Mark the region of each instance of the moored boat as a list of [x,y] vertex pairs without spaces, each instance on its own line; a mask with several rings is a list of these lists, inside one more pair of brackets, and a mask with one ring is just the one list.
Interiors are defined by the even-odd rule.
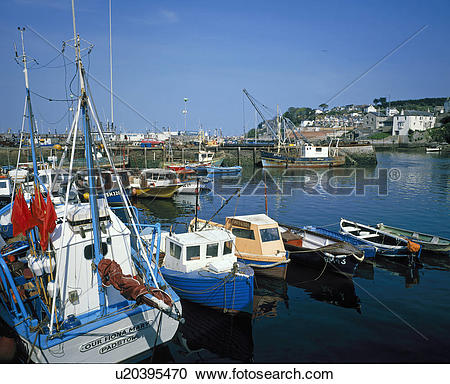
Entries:
[[381,230],[397,236],[413,240],[416,243],[421,244],[423,251],[438,252],[450,252],[450,239],[434,235],[419,232],[411,230],[403,229],[386,225],[382,223],[378,223],[376,227]]
[[222,167],[220,166],[205,166],[206,170],[208,174],[235,174],[241,172],[242,168],[241,166]]
[[364,259],[374,258],[376,254],[376,249],[372,246],[361,240],[351,236],[344,233],[335,232],[325,228],[313,226],[306,226],[302,228],[319,234],[324,235],[336,241],[340,241],[349,243],[364,252]]
[[[21,57],[24,67],[27,100],[26,109],[29,121],[35,185],[31,212],[21,189],[17,188],[10,218],[15,236],[22,232],[28,242],[29,252],[23,257],[19,246],[15,253],[7,252],[0,257],[0,316],[18,335],[28,352],[28,360],[39,363],[111,363],[131,360],[152,352],[153,348],[173,338],[181,319],[181,305],[178,297],[160,275],[157,263],[152,262],[152,252],[138,232],[139,223],[130,206],[126,204],[127,222],[122,222],[104,199],[97,199],[94,171],[96,167],[91,122],[96,122],[95,136],[99,135],[110,160],[111,158],[102,128],[97,119],[87,92],[89,88],[80,56],[80,40],[75,31],[76,60],[81,90],[73,123],[66,142],[72,146],[70,161],[69,176],[70,181],[78,132],[82,121],[89,186],[89,203],[69,202],[70,188],[66,188],[65,203],[54,207],[49,192],[46,201],[42,195],[33,137],[35,130],[28,80],[25,51]],[[152,243],[159,244],[159,224],[154,224]],[[20,29],[22,42],[24,29]],[[122,196],[125,191],[120,183]]]
[[376,228],[341,218],[340,223],[340,227],[342,232],[362,241],[372,246],[376,249],[378,255],[389,257],[404,258],[410,258],[415,255],[420,256],[421,246],[409,240],[389,233]]
[[238,260],[252,267],[256,273],[265,274],[274,277],[285,278],[287,265],[289,262],[281,236],[280,230],[277,222],[264,214],[254,214],[256,215],[233,216],[226,218],[225,225],[198,219],[196,224],[195,219],[191,221],[189,231],[201,231],[212,228],[221,227],[231,231],[236,238],[236,255]]
[[138,176],[130,176],[130,189],[132,197],[143,198],[172,198],[173,196],[181,186],[181,184],[175,172],[169,169],[154,168],[142,170]]
[[284,245],[292,262],[300,263],[323,271],[328,270],[332,272],[353,276],[357,267],[364,259],[364,253],[353,245],[326,235],[305,228],[301,228],[280,224],[281,233]]
[[282,153],[277,153],[265,151],[261,151],[261,157],[263,168],[325,168],[341,166],[345,164],[345,156],[338,156],[336,147],[334,155],[331,152],[330,146],[315,146],[311,144],[305,144],[297,148],[289,148]]
[[228,230],[216,228],[208,231],[177,234],[169,234],[164,238],[165,246],[165,255],[161,271],[166,280],[180,297],[209,307],[218,308],[226,312],[253,312],[253,270],[249,267],[237,262],[235,254],[235,237]]

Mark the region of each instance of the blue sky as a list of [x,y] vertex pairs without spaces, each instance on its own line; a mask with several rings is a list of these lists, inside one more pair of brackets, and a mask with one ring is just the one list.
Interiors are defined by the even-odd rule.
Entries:
[[[394,99],[450,96],[450,52],[448,48],[450,1],[329,1],[252,1],[179,1],[145,0],[123,1],[112,0],[114,92],[145,116],[145,120],[116,99],[114,114],[115,124],[130,132],[144,131],[152,127],[146,120],[156,122],[158,127],[169,126],[174,130],[183,128],[183,97],[189,98],[187,129],[197,129],[200,123],[209,131],[220,127],[225,134],[240,134],[245,120],[246,130],[254,125],[254,113],[248,101],[243,104],[242,88],[246,88],[257,99],[275,110],[278,103],[282,112],[292,105],[316,107],[330,98],[424,25],[424,30],[332,101],[330,105],[370,103],[374,98],[390,95]],[[13,43],[19,44],[18,26],[29,26],[44,37],[48,43],[29,30],[25,34],[27,52],[42,66],[59,54],[49,44],[61,48],[62,41],[73,37],[70,0],[3,0],[0,5],[1,95],[0,131],[19,130],[24,98],[23,74],[13,58]],[[92,76],[109,87],[108,25],[108,0],[77,0],[77,30],[83,38],[95,44],[89,59],[83,62]],[[36,68],[30,71],[31,89],[39,94],[55,98],[65,98],[65,84],[69,83],[75,71],[74,65],[67,66],[65,75],[63,60],[59,57],[46,68]],[[65,103],[47,102],[33,95],[33,104],[39,127],[45,131],[64,131],[68,123]],[[91,80],[96,105],[102,119],[110,117],[109,96],[107,92]],[[66,48],[66,55],[73,59],[73,52]]]

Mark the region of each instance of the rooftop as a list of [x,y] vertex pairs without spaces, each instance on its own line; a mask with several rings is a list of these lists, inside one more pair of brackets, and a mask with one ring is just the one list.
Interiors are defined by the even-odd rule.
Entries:
[[251,215],[235,216],[229,218],[231,218],[249,222],[252,224],[259,225],[273,224],[277,224],[277,222],[266,215],[264,214],[253,214],[255,215]]

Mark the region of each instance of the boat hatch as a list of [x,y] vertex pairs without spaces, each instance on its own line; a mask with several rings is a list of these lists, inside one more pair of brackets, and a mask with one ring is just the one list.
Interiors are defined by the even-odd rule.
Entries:
[[185,233],[181,234],[173,234],[166,237],[165,249],[166,253],[164,263],[167,268],[182,272],[189,272],[203,268],[206,268],[218,272],[230,269],[237,260],[235,254],[234,243],[235,237],[228,231],[221,229],[212,229],[206,231]]
[[[92,218],[90,206],[89,204],[83,204],[83,205],[74,207],[68,211],[67,216],[67,221],[74,233],[79,233],[84,234],[87,230],[92,230]],[[108,212],[103,204],[101,200],[99,200],[99,219],[101,228],[104,229],[105,224],[110,221],[110,217]]]

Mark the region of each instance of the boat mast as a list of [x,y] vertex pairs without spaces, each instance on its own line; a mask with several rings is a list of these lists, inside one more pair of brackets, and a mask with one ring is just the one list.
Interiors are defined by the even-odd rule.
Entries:
[[[101,246],[101,237],[99,225],[99,214],[97,197],[95,185],[94,166],[93,152],[92,148],[90,122],[88,111],[88,96],[86,92],[85,78],[85,73],[81,58],[80,45],[80,39],[76,32],[75,15],[74,0],[72,0],[73,29],[74,35],[74,40],[76,55],[76,61],[79,73],[80,83],[80,89],[81,109],[83,121],[83,127],[85,142],[85,148],[86,162],[88,174],[89,194],[89,202],[91,210],[93,234],[94,256],[94,262],[97,267],[103,256]],[[101,279],[97,270],[100,308],[101,307],[102,315],[105,308],[105,294],[102,285]]]
[[36,156],[35,143],[35,125],[34,116],[32,110],[30,89],[29,88],[29,83],[27,65],[27,57],[25,52],[24,35],[25,28],[18,27],[19,32],[20,31],[22,47],[22,56],[23,70],[25,79],[26,95],[26,100],[29,117],[30,145],[32,153],[33,168],[35,180],[37,180],[41,186],[43,184],[39,178],[38,171],[37,160]]
[[111,114],[111,131],[115,130],[114,129],[114,119],[113,100],[113,82],[112,61],[112,42],[111,21],[111,12],[112,14],[111,7],[111,0],[109,0],[109,39],[110,59],[110,94]]
[[280,153],[281,137],[281,123],[279,117],[279,107],[277,103],[277,133],[278,141],[277,148],[277,152]]

